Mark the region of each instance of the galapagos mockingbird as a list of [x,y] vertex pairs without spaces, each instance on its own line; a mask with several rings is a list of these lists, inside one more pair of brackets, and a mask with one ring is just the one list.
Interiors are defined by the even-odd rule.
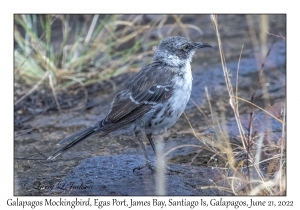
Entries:
[[83,140],[94,134],[98,133],[99,137],[103,137],[111,132],[130,123],[140,144],[146,159],[146,164],[150,169],[154,169],[148,158],[140,133],[145,132],[155,154],[157,154],[155,145],[152,139],[152,134],[162,134],[169,128],[173,126],[183,112],[190,97],[192,86],[192,76],[190,63],[196,50],[200,48],[211,47],[209,44],[202,42],[194,42],[182,37],[175,36],[163,39],[158,46],[155,52],[152,62],[141,69],[131,81],[126,88],[117,94],[112,101],[110,110],[106,117],[93,125],[77,132],[69,136],[58,143],[60,145],[65,145],[46,160],[53,160],[62,153],[69,149]]

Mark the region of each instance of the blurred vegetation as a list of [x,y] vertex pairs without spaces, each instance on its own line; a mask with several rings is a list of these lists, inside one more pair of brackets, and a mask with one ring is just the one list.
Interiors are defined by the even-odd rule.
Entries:
[[[72,15],[15,15],[15,84],[23,84],[31,86],[36,85],[41,85],[50,87],[56,90],[68,88],[75,84],[85,86],[89,84],[104,80],[130,70],[134,69],[136,62],[148,54],[141,51],[141,42],[146,31],[153,25],[137,25],[138,17],[133,20],[131,16],[127,16],[128,21],[119,15],[104,15],[101,19],[99,15],[88,15],[82,17],[85,21],[78,21],[75,26],[71,26]],[[143,44],[147,47],[156,44],[156,42]],[[61,37],[56,36],[57,32],[61,32]],[[134,43],[129,43],[129,41],[134,41]],[[56,27],[61,25],[61,28]]]
[[[159,30],[163,27],[170,16],[164,15],[153,15],[153,17],[147,19],[144,15],[15,15],[15,25],[14,29],[15,39],[15,62],[14,69],[16,94],[23,97],[14,99],[17,103],[32,92],[42,86],[51,88],[53,92],[66,89],[75,85],[85,86],[91,84],[99,82],[129,71],[138,71],[140,66],[143,65],[152,58],[153,52],[152,47],[158,44],[159,40],[149,41],[149,33],[156,29],[159,37],[163,38]],[[172,15],[173,22],[169,28],[168,34],[176,27],[180,27],[185,31],[187,27],[193,28],[201,32],[201,30],[195,26],[191,25],[184,25],[181,21],[181,16]]]

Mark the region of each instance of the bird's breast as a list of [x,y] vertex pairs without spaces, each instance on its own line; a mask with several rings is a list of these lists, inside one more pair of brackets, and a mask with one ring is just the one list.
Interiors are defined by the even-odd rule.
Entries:
[[192,77],[191,68],[190,64],[188,64],[181,70],[181,74],[179,74],[173,79],[174,85],[174,90],[173,95],[170,101],[171,101],[173,109],[181,115],[185,108],[188,101],[189,100],[192,88]]
[[146,123],[145,126],[146,133],[159,134],[165,132],[169,128],[175,124],[178,119],[184,111],[187,103],[190,97],[192,86],[192,75],[190,65],[186,65],[186,67],[181,69],[181,73],[178,73],[173,77],[172,82],[174,84],[173,89],[172,96],[163,104],[158,104],[153,107],[153,111],[149,115],[150,119],[147,117],[142,120],[150,123]]

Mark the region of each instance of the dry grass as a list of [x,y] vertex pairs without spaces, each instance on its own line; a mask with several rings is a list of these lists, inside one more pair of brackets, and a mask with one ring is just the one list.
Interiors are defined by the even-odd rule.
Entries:
[[[233,111],[239,135],[235,138],[240,139],[241,145],[231,143],[229,137],[225,121],[225,107],[219,107],[220,112],[219,116],[213,111],[214,109],[210,103],[210,97],[206,88],[207,98],[211,113],[211,119],[205,116],[206,120],[214,128],[215,134],[209,137],[203,135],[195,132],[191,124],[190,125],[193,130],[195,136],[204,144],[204,148],[225,161],[226,174],[222,184],[215,183],[211,186],[201,187],[204,188],[215,188],[232,193],[236,195],[286,195],[286,167],[285,163],[286,159],[286,150],[285,143],[286,139],[285,128],[285,108],[282,108],[282,112],[281,116],[274,116],[269,112],[253,103],[253,99],[258,88],[262,88],[264,95],[266,107],[269,103],[269,99],[263,73],[264,62],[258,69],[260,69],[259,76],[250,101],[238,97],[238,88],[234,91],[226,64],[224,52],[222,48],[222,43],[218,28],[217,15],[211,15],[211,20],[215,28],[224,75],[225,80],[228,93],[228,101]],[[256,133],[253,127],[254,121],[253,117],[256,107],[282,124],[281,137],[277,139],[273,139],[266,144],[264,140],[271,136],[275,138],[275,135],[272,136],[272,131],[271,127],[266,129],[261,133]],[[239,111],[239,101],[247,102],[250,106],[249,126],[246,128],[242,126]],[[261,54],[255,57],[261,61],[263,56],[267,57],[271,50],[262,49]],[[252,37],[254,44],[260,42],[266,42],[266,38],[261,34],[259,42],[256,37]],[[262,17],[262,21],[261,30],[265,29],[267,22],[266,17]],[[203,111],[195,104],[199,110],[203,115]],[[223,171],[224,167],[218,169]]]
[[[75,26],[83,28],[76,33],[69,23],[70,16],[66,15],[15,15],[15,41],[16,45],[15,56],[15,80],[16,86],[30,86],[31,90],[25,89],[19,94],[24,96],[18,99],[14,102],[17,103],[42,85],[51,88],[55,97],[56,91],[68,88],[75,85],[84,86],[101,81],[130,70],[134,67],[135,62],[146,54],[140,51],[141,47],[140,43],[140,39],[151,26],[145,25],[136,25],[134,20],[126,20],[120,21],[121,18],[117,15],[107,15],[101,20],[98,15],[86,16],[86,21],[81,25]],[[54,47],[53,39],[53,34],[58,30],[53,28],[54,23],[61,25],[62,37],[59,37],[59,47]],[[136,39],[135,44],[124,47],[121,51],[115,52],[123,44],[125,44],[132,39]],[[38,36],[40,30],[42,34]]]
[[[163,15],[157,15],[149,21],[143,21],[143,15],[82,15],[83,21],[72,22],[73,15],[15,15],[15,26],[14,30],[15,38],[15,66],[14,70],[15,80],[15,88],[17,95],[22,97],[15,98],[15,104],[17,104],[33,92],[41,87],[51,88],[55,98],[57,91],[69,89],[71,87],[78,86],[85,87],[90,84],[97,83],[103,80],[110,80],[111,77],[130,71],[138,71],[142,65],[149,62],[154,52],[152,47],[158,44],[158,41],[149,42],[147,38],[152,31],[156,30],[159,37],[163,39],[161,30],[163,27],[168,29],[167,35],[171,33],[176,28],[180,28],[186,33],[187,29],[191,28],[202,34],[201,30],[197,26],[183,24],[181,20],[182,16],[175,15],[171,16]],[[173,24],[165,24],[168,18],[173,18]],[[57,101],[58,109],[59,105]]]
[[[213,154],[209,161],[213,160],[217,158],[221,164],[213,169],[217,169],[223,175],[223,179],[216,182],[212,181],[212,186],[202,186],[201,189],[211,188],[237,195],[286,195],[286,134],[285,129],[286,125],[285,106],[280,110],[281,114],[272,114],[264,108],[257,105],[253,102],[257,91],[262,90],[265,107],[270,107],[270,97],[267,90],[264,72],[264,65],[269,54],[272,49],[260,48],[261,45],[266,47],[267,37],[268,33],[260,33],[260,38],[255,37],[251,16],[247,17],[250,33],[254,49],[262,49],[255,56],[257,62],[258,76],[253,88],[254,90],[250,95],[251,101],[238,97],[238,74],[240,70],[240,62],[244,45],[241,48],[236,78],[236,87],[234,90],[231,80],[231,76],[226,64],[225,55],[222,46],[221,37],[219,33],[217,15],[211,15],[211,20],[214,27],[218,43],[224,77],[228,94],[228,102],[234,114],[236,125],[239,135],[234,137],[241,142],[231,141],[226,124],[226,109],[223,103],[218,103],[218,113],[211,103],[210,96],[206,87],[205,88],[208,104],[210,110],[211,118],[205,115],[203,110],[192,100],[195,106],[205,119],[207,124],[213,128],[214,133],[210,135],[205,135],[197,132],[193,127],[187,115],[184,114],[192,130],[193,134],[203,145],[184,145],[174,148],[167,152],[164,156],[181,147],[198,147],[206,150]],[[263,123],[265,126],[264,132],[256,132],[254,125],[254,114],[260,111],[265,115],[269,117]],[[249,119],[247,128],[242,125],[239,109],[239,101],[249,106]],[[267,16],[261,15],[260,31],[268,31],[268,23]],[[282,127],[280,131],[273,131],[271,127],[270,118],[281,123]],[[272,132],[280,132],[281,136],[276,135]]]

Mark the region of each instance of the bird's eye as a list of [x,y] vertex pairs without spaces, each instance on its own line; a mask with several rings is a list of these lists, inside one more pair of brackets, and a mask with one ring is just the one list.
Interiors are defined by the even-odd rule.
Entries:
[[183,47],[183,50],[186,51],[189,49],[189,45],[187,44],[186,43]]

